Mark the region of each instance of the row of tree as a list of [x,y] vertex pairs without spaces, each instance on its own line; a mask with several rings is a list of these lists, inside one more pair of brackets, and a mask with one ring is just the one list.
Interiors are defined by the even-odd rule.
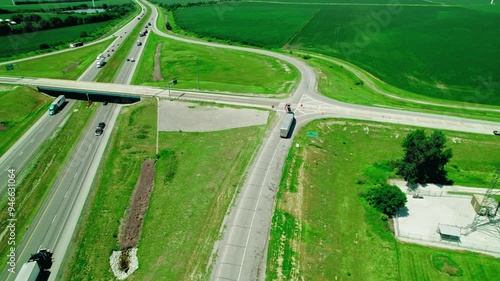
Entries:
[[76,15],[70,15],[64,19],[60,17],[52,17],[47,20],[36,14],[30,14],[26,15],[20,14],[14,15],[11,20],[12,20],[19,24],[12,26],[6,23],[0,24],[0,36],[5,36],[13,34],[19,34],[39,31],[85,24],[108,21],[122,17],[129,13],[133,8],[133,4],[127,4],[125,5],[115,5],[111,6],[104,12],[92,14],[87,14],[75,16]]

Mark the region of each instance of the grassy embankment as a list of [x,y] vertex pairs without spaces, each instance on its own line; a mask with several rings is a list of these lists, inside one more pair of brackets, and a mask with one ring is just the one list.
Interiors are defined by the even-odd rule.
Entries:
[[44,95],[41,95],[31,88],[24,86],[0,86],[0,126],[2,127],[0,130],[0,157],[48,110],[48,105],[51,103],[52,99]]
[[[123,64],[128,63],[137,63],[135,62],[127,62],[127,57],[132,47],[136,44],[138,35],[144,28],[145,24],[147,24],[149,20],[151,14],[151,10],[147,5],[145,15],[143,16],[137,25],[128,35],[122,43],[116,48],[114,53],[109,59],[106,64],[96,77],[96,82],[105,82],[109,83],[113,82],[122,67]],[[145,43],[144,37],[140,37],[142,42]]]
[[[207,278],[207,264],[223,218],[227,210],[231,197],[241,186],[245,169],[254,152],[261,140],[266,126],[256,126],[237,129],[203,133],[160,132],[160,157],[156,164],[156,179],[138,247],[139,269],[128,279],[133,280],[183,280]],[[69,270],[64,277],[73,280],[86,280],[90,278],[101,280],[113,278],[109,265],[110,252],[119,248],[119,227],[127,211],[130,198],[140,172],[140,164],[147,159],[155,156],[156,117],[157,111],[155,100],[149,99],[130,107],[125,108],[117,120],[118,129],[112,137],[112,145],[104,159],[102,170],[90,197],[82,227],[77,236]]]
[[[73,148],[78,141],[89,120],[95,111],[95,106],[90,109],[86,108],[86,102],[78,102],[73,108],[79,110],[76,112],[72,112],[64,126],[57,131],[56,136],[44,143],[36,156],[26,167],[23,174],[17,179],[16,202],[16,238],[21,239],[37,213],[54,182],[70,156]],[[5,229],[7,222],[6,197],[2,203],[0,213],[0,228]],[[5,264],[7,260],[7,242],[4,238],[0,243],[0,262]]]
[[[265,56],[251,53],[186,43],[162,37],[155,34],[151,34],[146,45],[144,54],[133,80],[134,84],[140,84],[156,86],[167,88],[172,78],[177,77],[178,83],[175,88],[198,90],[197,75],[199,75],[200,90],[205,91],[213,91],[260,94],[275,94],[283,96],[289,94],[297,84],[300,75],[295,68],[287,63]],[[164,80],[153,82],[154,64],[154,59],[158,43],[162,43],[160,62],[162,76]]]
[[[322,56],[309,52],[298,52],[299,56],[307,58],[307,63],[316,69],[318,76],[318,90],[326,96],[344,102],[372,106],[376,106],[447,115],[458,117],[487,120],[500,122],[500,107],[454,101],[445,101],[435,98],[418,95],[400,89],[383,82],[364,70],[348,62],[326,56]],[[406,101],[382,94],[370,88],[368,83],[389,94],[412,100]],[[418,103],[412,101],[417,101],[438,104],[443,106]],[[345,65],[353,69],[358,75],[349,70],[344,67]],[[448,106],[455,106],[458,108],[453,108]],[[464,110],[463,106],[469,108]]]
[[[110,39],[94,45],[79,48],[66,52],[38,58],[26,60],[18,63],[21,73],[25,77],[33,77],[50,78],[71,80],[75,80],[91,65],[95,63],[95,60],[98,54],[102,52],[113,39]],[[0,75],[5,76],[19,76],[20,74],[17,68],[11,71],[7,71],[5,67],[1,66],[0,69]]]
[[[429,3],[419,6],[404,2],[394,8],[397,12],[390,13],[387,5],[323,5],[287,3],[242,2],[238,3],[223,3],[178,9],[174,11],[175,18],[180,27],[195,34],[227,40],[242,42],[268,48],[300,49],[328,55],[352,62],[373,74],[391,85],[419,95],[450,101],[461,101],[481,104],[500,105],[499,88],[495,79],[500,75],[500,70],[495,64],[496,60],[483,58],[498,58],[497,50],[500,43],[500,37],[494,35],[495,27],[500,24],[500,19],[495,11],[500,8],[485,3],[483,11],[477,7],[472,9],[468,7],[434,5]],[[382,22],[372,15],[388,12],[391,18]],[[449,41],[461,48],[450,48]],[[292,27],[290,17],[296,24]],[[271,11],[275,11],[272,16],[267,15]],[[259,24],[247,24],[254,21]],[[366,34],[367,27],[371,31]]]
[[[381,215],[363,202],[359,196],[365,181],[387,177],[388,172],[372,164],[399,158],[403,155],[401,143],[408,130],[406,126],[355,121],[322,120],[310,123],[296,133],[294,142],[299,143],[300,147],[293,146],[287,159],[277,198],[275,214],[273,220],[268,258],[268,280],[273,280],[279,276],[284,280],[298,279],[313,280],[332,280],[336,277],[341,280],[450,280],[451,277],[439,271],[432,261],[442,255],[451,258],[463,271],[463,275],[452,280],[493,280],[500,273],[499,260],[471,252],[459,252],[396,242],[387,222],[381,220]],[[450,178],[458,185],[487,187],[493,171],[500,166],[497,157],[490,152],[500,150],[500,143],[492,136],[452,132],[446,132],[448,140],[447,145],[453,149],[454,156],[447,167]],[[308,132],[319,132],[319,138],[314,139],[304,136]]]

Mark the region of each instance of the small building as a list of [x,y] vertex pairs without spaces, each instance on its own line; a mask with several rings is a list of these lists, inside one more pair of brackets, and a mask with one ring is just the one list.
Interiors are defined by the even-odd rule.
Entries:
[[439,222],[437,231],[440,235],[441,236],[441,240],[457,242],[461,243],[460,242],[461,232],[461,228],[457,226],[455,226],[444,224],[440,224]]

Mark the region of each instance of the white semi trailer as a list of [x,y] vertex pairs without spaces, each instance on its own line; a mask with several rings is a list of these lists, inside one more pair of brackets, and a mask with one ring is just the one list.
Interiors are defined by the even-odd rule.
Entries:
[[35,281],[38,277],[40,273],[40,268],[37,263],[36,261],[31,261],[24,264],[23,265],[20,270],[17,276],[16,277],[15,281]]
[[294,119],[294,114],[292,111],[288,111],[284,119],[280,129],[280,135],[282,138],[286,138],[289,136],[295,117]]

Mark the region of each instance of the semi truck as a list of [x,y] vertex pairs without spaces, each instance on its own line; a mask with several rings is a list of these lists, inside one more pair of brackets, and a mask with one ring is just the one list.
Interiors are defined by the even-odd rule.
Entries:
[[50,115],[54,115],[60,110],[62,106],[66,101],[65,97],[64,95],[60,95],[52,102],[49,108],[49,113]]
[[104,66],[105,62],[105,58],[103,57],[98,59],[96,64],[97,68],[102,68],[100,67]]
[[24,264],[23,265],[20,270],[17,276],[16,277],[15,281],[33,281],[37,280],[38,277],[40,272],[40,269],[36,261],[31,261]]
[[294,119],[294,114],[292,111],[288,111],[284,119],[280,129],[280,134],[281,138],[288,138],[291,129],[295,118]]
[[15,281],[34,281],[38,279],[42,275],[42,279],[45,274],[41,274],[42,271],[45,273],[51,268],[52,264],[52,252],[47,249],[41,249],[38,253],[31,255],[30,259],[25,263],[23,264],[16,277]]

